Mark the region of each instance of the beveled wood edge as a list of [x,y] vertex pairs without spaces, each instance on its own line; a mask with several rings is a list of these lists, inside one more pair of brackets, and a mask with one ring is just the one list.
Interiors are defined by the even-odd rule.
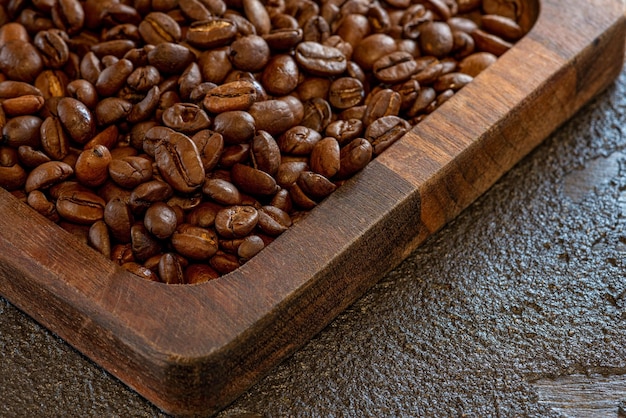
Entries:
[[[64,312],[70,317],[69,313],[78,315],[84,335],[67,325],[72,323],[55,322],[45,315],[45,311],[33,316],[33,301],[29,301],[25,295],[19,293],[27,288],[15,289],[12,295],[4,295],[11,301],[18,300],[17,305],[52,330],[99,363],[104,364],[106,368],[163,409],[171,411],[180,407],[181,402],[166,399],[170,395],[161,391],[168,388],[158,386],[158,380],[164,377],[163,386],[176,379],[168,375],[169,368],[182,364],[196,370],[200,369],[209,370],[206,366],[222,360],[241,358],[243,352],[248,351],[253,347],[255,340],[267,330],[274,329],[275,335],[281,334],[280,325],[287,322],[285,318],[302,316],[297,311],[303,300],[313,303],[317,301],[307,299],[307,292],[320,292],[323,284],[329,283],[338,264],[344,263],[356,245],[354,241],[345,243],[340,252],[333,256],[325,255],[325,260],[314,264],[317,270],[295,289],[289,289],[287,285],[279,286],[281,293],[268,303],[273,307],[265,312],[261,305],[253,310],[259,316],[255,319],[253,315],[240,322],[233,321],[231,330],[235,338],[226,338],[212,347],[205,347],[190,355],[189,348],[177,350],[171,340],[166,342],[150,340],[147,336],[145,330],[137,330],[136,324],[131,324],[124,311],[119,309],[123,304],[123,297],[140,295],[145,292],[170,293],[169,297],[176,299],[185,296],[200,298],[212,292],[218,294],[225,289],[240,289],[238,283],[245,276],[254,276],[252,271],[257,264],[254,259],[238,272],[227,276],[223,281],[229,284],[218,286],[214,283],[195,286],[186,286],[186,290],[169,288],[164,292],[163,286],[146,283],[134,283],[132,289],[115,293],[118,297],[115,310],[108,310],[112,305],[111,299],[106,299],[106,292],[99,294],[98,303],[93,306],[95,290],[90,288],[83,294],[64,287],[60,288],[41,287],[38,291],[48,293],[58,298],[59,310]],[[153,365],[158,364],[163,368],[163,373],[152,377],[158,387],[150,387],[142,379],[132,380],[115,361],[119,359],[108,351],[112,349],[118,353],[137,352],[137,363],[149,362]],[[324,313],[318,326],[309,330],[305,335],[299,335],[291,342],[285,341],[285,348],[279,354],[268,353],[269,359],[263,368],[266,372],[276,362],[292,352],[326,324],[339,312],[356,298],[359,294],[350,294],[346,296],[333,296],[340,301],[337,308]],[[446,178],[443,174],[439,174],[437,178],[429,183],[418,184],[414,189],[406,189],[406,181],[398,177],[393,180],[400,184],[401,193],[406,193],[404,200],[400,199],[399,205],[419,206],[419,194],[425,194],[430,199],[440,199],[439,206],[444,207],[447,198],[428,191],[437,189],[436,183]],[[404,258],[410,250],[439,227],[431,227],[426,230],[419,227],[420,222],[417,218],[408,220],[411,226],[404,239],[408,242],[404,248],[397,247],[398,254],[391,255],[382,270],[388,270]],[[226,391],[231,396],[211,405],[217,408],[222,407],[233,398],[233,394],[239,393],[264,372],[257,369],[252,375],[248,365],[242,363],[241,367],[244,377],[238,377],[239,381]],[[351,194],[359,191],[359,181],[380,170],[381,162],[375,161],[354,182],[339,189],[336,197],[331,196],[327,202],[322,204],[317,212],[321,214],[325,208],[329,208],[340,195]],[[107,334],[106,342],[111,338],[115,340],[115,347],[85,348],[87,344],[80,337],[97,335],[99,333]],[[565,72],[561,71],[560,77],[572,77],[568,74],[576,64],[575,55],[568,58]],[[375,278],[369,277],[358,290],[363,292],[374,282]],[[377,219],[384,219],[387,224],[393,222],[384,215],[390,208],[382,208]],[[121,273],[116,272],[106,277],[102,281],[109,282],[118,280]],[[224,375],[220,377],[222,388],[229,386],[229,376]],[[528,37],[532,37],[542,22],[542,14]],[[289,230],[284,239],[280,239],[272,245],[282,242],[286,246],[293,238],[288,238]],[[623,28],[623,13],[621,17],[615,17],[615,24]],[[12,275],[24,275],[24,272],[16,272],[2,270]],[[397,173],[397,165],[392,165],[389,174]],[[204,405],[195,411],[210,411]],[[193,306],[207,307],[200,302],[194,302]],[[588,40],[590,46],[594,42],[595,38],[590,36]],[[295,226],[292,235],[301,233]],[[308,270],[304,269],[300,274],[309,275]],[[454,170],[448,168],[442,172],[450,173]],[[590,90],[588,97],[598,92]],[[3,245],[13,245],[7,239]],[[306,230],[306,219],[301,227]],[[561,116],[565,117],[572,112],[568,111]],[[467,151],[464,158],[471,159]],[[31,277],[35,284],[39,278]],[[583,60],[589,60],[591,56],[585,56]],[[380,221],[373,224],[381,227]],[[464,90],[456,96],[462,97]],[[450,102],[461,99],[453,98]],[[586,63],[592,67],[594,63]],[[461,206],[454,210],[462,210]],[[188,397],[184,402],[191,401]],[[593,86],[598,89],[603,86]],[[441,226],[447,221],[447,216]],[[351,282],[347,279],[344,284]],[[532,103],[532,99],[525,106]],[[11,259],[4,262],[11,263]],[[270,331],[266,335],[273,335]],[[275,320],[281,318],[281,322]],[[603,27],[600,31],[607,29]],[[121,364],[126,365],[122,360]]]

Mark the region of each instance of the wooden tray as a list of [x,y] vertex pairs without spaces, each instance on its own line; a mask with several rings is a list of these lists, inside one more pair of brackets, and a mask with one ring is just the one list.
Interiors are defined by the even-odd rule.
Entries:
[[177,415],[212,414],[224,407],[314,335],[429,236],[464,209],[501,176],[619,74],[623,62],[626,27],[623,3],[619,0],[541,0],[539,17],[531,32],[493,65],[329,198],[242,268],[218,280],[198,285],[170,286],[138,279],[106,260],[0,188],[0,294],[162,409]]

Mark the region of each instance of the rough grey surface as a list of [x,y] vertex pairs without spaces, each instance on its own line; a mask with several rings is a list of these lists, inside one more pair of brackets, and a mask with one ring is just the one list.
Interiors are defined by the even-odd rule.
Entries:
[[[218,416],[223,417],[243,416],[379,417],[386,416],[553,417],[562,416],[541,399],[533,380],[576,374],[626,375],[626,134],[626,69],[614,84],[535,150],[457,219],[425,243],[310,342]],[[119,382],[0,297],[0,416],[160,417],[165,416]]]

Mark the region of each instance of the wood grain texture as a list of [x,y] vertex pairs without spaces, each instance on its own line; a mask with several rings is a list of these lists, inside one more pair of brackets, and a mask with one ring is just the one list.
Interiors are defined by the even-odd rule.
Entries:
[[202,415],[214,413],[237,397],[285,357],[291,354],[403,259],[421,242],[456,216],[542,140],[617,76],[622,65],[626,24],[621,0],[573,0],[566,9],[558,0],[542,0],[538,20],[530,33],[482,74],[316,208],[309,215],[238,270],[215,281],[198,285],[169,286],[139,279],[117,267],[0,189],[0,293],[20,308],[164,410],[177,415]]

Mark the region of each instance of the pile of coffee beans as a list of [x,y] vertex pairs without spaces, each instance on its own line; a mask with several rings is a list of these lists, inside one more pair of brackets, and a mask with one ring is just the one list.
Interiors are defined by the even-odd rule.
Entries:
[[176,284],[205,282],[232,271],[252,257],[449,98],[507,50],[530,29],[531,21],[523,0],[0,0],[0,184],[33,208],[126,269],[146,279]]

